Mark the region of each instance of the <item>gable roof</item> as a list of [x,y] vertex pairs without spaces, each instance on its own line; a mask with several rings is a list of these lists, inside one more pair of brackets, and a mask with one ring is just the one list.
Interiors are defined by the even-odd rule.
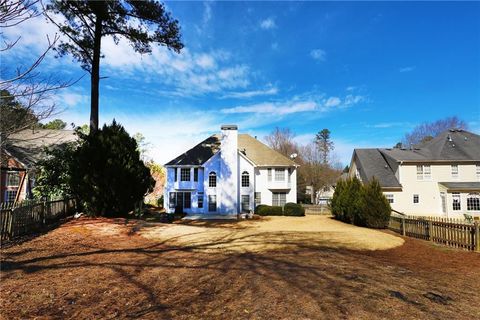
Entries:
[[420,145],[415,146],[411,149],[400,149],[396,148],[392,149],[381,149],[381,152],[391,157],[397,161],[409,161],[413,162],[418,161],[420,162],[425,161],[480,161],[480,136],[470,132],[462,130],[448,130],[443,132],[433,139]]
[[374,176],[379,182],[381,187],[388,188],[401,188],[401,185],[395,175],[394,171],[380,151],[380,149],[354,149],[354,158],[356,155],[358,169],[361,179],[366,182],[370,181]]
[[31,130],[30,128],[11,135],[8,138],[4,147],[9,154],[27,167],[33,167],[37,161],[45,157],[45,148],[69,142],[74,142],[77,138],[74,130],[61,130],[39,129]]
[[480,136],[463,130],[448,130],[443,132],[433,139],[418,146],[412,149],[400,149],[396,148],[390,149],[354,149],[354,156],[358,161],[359,173],[363,181],[370,181],[374,175],[379,181],[381,186],[385,188],[391,188],[402,187],[395,175],[399,162],[423,162],[446,161],[480,161]]
[[[238,150],[256,165],[259,166],[293,166],[297,165],[293,161],[267,146],[251,136],[247,134],[238,134]],[[214,134],[179,156],[165,164],[166,166],[189,165],[201,165],[221,150],[221,138],[219,134]]]

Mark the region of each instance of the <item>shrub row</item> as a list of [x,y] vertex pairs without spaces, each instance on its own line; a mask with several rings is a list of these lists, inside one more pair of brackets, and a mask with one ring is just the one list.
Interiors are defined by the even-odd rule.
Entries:
[[305,212],[304,208],[299,204],[293,203],[287,203],[284,207],[278,206],[258,205],[255,209],[255,213],[262,216],[283,216],[281,215],[290,216],[304,216]]
[[364,185],[356,178],[343,180],[338,181],[330,206],[331,211],[335,218],[344,222],[371,228],[386,228],[390,219],[391,209],[390,205],[383,194],[379,183],[377,179],[373,178],[370,183]]

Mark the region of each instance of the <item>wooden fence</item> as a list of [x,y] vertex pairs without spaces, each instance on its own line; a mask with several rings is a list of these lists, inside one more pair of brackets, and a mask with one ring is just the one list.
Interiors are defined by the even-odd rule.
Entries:
[[43,201],[29,201],[14,205],[6,204],[1,204],[0,209],[0,236],[1,240],[6,240],[40,231],[44,226],[57,222],[61,219],[73,214],[76,208],[76,202],[72,199],[61,199],[63,200]]
[[306,215],[307,214],[316,215],[325,215],[330,214],[330,210],[328,205],[312,205],[302,204],[302,206],[305,210]]
[[480,226],[479,222],[469,222],[463,219],[459,219],[432,217],[424,217],[402,216],[391,215],[388,228],[405,236],[413,237],[439,243],[450,247],[480,252]]

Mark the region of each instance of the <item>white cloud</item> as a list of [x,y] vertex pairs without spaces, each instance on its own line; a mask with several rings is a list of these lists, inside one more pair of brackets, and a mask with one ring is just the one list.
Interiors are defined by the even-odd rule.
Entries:
[[305,95],[296,96],[288,100],[283,101],[267,102],[248,105],[243,105],[221,109],[221,112],[225,114],[240,114],[244,113],[257,114],[267,114],[277,116],[305,112],[311,112],[324,113],[337,109],[348,108],[365,100],[364,96],[358,96],[348,95],[343,99],[336,97],[330,97],[326,98],[322,95],[304,94]]
[[318,61],[326,61],[326,52],[324,50],[320,49],[313,49],[315,50],[311,50],[310,55],[312,58]]
[[316,103],[312,101],[306,101],[302,102],[297,102],[275,103],[268,102],[264,103],[255,104],[247,106],[239,106],[231,108],[227,108],[221,109],[222,113],[230,114],[247,113],[265,113],[277,115],[283,115],[301,112],[312,111],[316,109]]
[[335,107],[340,105],[341,103],[341,102],[340,98],[336,97],[329,97],[325,104],[326,107]]
[[416,66],[406,66],[408,67],[403,67],[399,69],[399,72],[402,73],[406,72],[410,72],[414,70],[415,70]]
[[260,27],[263,29],[268,30],[273,29],[277,27],[275,22],[274,18],[270,17],[266,19],[261,21],[260,23]]
[[196,63],[201,67],[204,69],[210,69],[215,67],[215,61],[213,57],[207,54],[200,54],[197,58]]
[[366,127],[371,128],[376,128],[378,129],[396,127],[408,127],[412,126],[412,124],[408,122],[381,122],[383,123],[379,123],[370,125],[366,125]]
[[278,88],[274,87],[271,88],[263,90],[255,90],[239,92],[229,92],[223,95],[221,98],[249,98],[258,96],[271,95],[276,95],[278,92]]

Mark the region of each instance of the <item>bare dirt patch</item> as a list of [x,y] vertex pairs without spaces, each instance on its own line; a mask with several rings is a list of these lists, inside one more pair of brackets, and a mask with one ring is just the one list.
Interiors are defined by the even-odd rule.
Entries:
[[403,244],[403,240],[399,237],[375,230],[357,227],[334,220],[327,216],[317,216],[313,215],[304,217],[268,217],[258,220],[212,222],[206,221],[184,221],[168,226],[151,226],[147,228],[142,228],[139,234],[149,239],[158,241],[166,241],[170,244],[187,245],[193,248],[197,247],[203,250],[221,250],[243,252],[255,252],[279,249],[293,249],[297,246],[307,244],[313,246],[362,250],[381,250],[393,248]]
[[[351,250],[341,246],[320,245],[326,241],[312,244],[293,239],[292,244],[277,250],[240,251],[221,248],[215,251],[210,244],[183,245],[172,238],[180,235],[163,238],[147,238],[140,235],[152,228],[171,229],[169,225],[140,224],[123,220],[95,219],[83,219],[67,223],[59,228],[32,240],[1,250],[0,317],[7,319],[37,318],[42,319],[126,319],[131,318],[154,319],[473,319],[480,313],[480,254],[450,250],[419,240],[405,238],[403,245],[387,250]],[[217,230],[227,227],[233,231],[245,230],[243,224],[225,223],[207,224],[202,227]],[[267,222],[264,228],[274,227]]]

